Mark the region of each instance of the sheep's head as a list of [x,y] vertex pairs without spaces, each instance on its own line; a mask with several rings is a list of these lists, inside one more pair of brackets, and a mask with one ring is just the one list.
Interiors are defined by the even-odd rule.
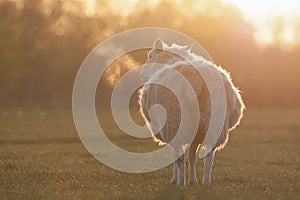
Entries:
[[145,64],[145,65],[142,66],[141,71],[141,76],[144,81],[148,81],[151,76],[157,71],[162,68],[165,64],[172,64],[180,60],[185,60],[177,54],[180,52],[184,52],[185,53],[189,52],[192,46],[181,46],[175,45],[169,46],[160,39],[158,39],[153,43],[153,48],[149,51],[148,56],[148,58]]

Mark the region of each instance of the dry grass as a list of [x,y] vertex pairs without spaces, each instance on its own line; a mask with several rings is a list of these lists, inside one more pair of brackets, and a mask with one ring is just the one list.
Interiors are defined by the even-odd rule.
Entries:
[[[74,128],[71,111],[51,110],[42,111],[38,109],[29,110],[23,110],[23,116],[15,109],[1,109],[0,115],[0,199],[200,199],[300,199],[300,111],[284,110],[248,110],[241,126],[231,134],[229,145],[222,151],[217,153],[213,171],[212,184],[208,189],[200,185],[184,188],[180,188],[170,185],[172,166],[168,167],[152,173],[142,174],[129,174],[116,171],[105,166],[93,158],[85,149],[81,143]],[[147,140],[140,142],[123,137],[118,137],[118,131],[108,119],[104,124],[120,146],[141,151],[145,148],[151,149],[156,147],[151,141]],[[203,173],[203,165],[202,160],[198,160],[197,166],[199,183]]]

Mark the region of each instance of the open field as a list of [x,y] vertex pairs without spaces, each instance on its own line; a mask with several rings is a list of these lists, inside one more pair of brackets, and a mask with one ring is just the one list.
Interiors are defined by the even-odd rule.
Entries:
[[[247,110],[246,115],[240,127],[232,133],[228,145],[223,151],[217,152],[212,175],[212,184],[208,189],[200,185],[183,188],[177,188],[170,183],[172,168],[171,166],[152,173],[142,174],[129,174],[116,171],[105,166],[92,157],[82,145],[74,128],[71,112],[52,109],[47,110],[35,109],[30,110],[2,109],[0,113],[0,199],[222,199],[300,199],[300,110]],[[128,138],[113,136],[120,146],[141,151],[145,148],[151,149],[155,147],[151,141],[133,142]],[[198,160],[197,166],[198,174],[198,181],[201,182],[203,166],[202,160]],[[107,120],[104,124],[112,135],[119,131]]]

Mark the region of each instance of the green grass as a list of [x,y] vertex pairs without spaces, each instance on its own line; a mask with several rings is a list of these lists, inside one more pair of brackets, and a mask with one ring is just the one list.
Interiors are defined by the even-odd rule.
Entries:
[[[240,127],[231,134],[229,142],[226,148],[216,154],[212,176],[212,185],[208,188],[199,185],[185,188],[177,188],[170,184],[172,170],[171,166],[152,173],[140,174],[131,174],[119,172],[105,166],[92,157],[86,150],[80,141],[73,124],[71,111],[31,109],[23,110],[23,114],[16,109],[1,109],[0,114],[0,199],[300,199],[300,111],[294,110],[247,110],[245,117]],[[120,136],[119,131],[109,120],[104,120],[103,124],[113,139],[118,145],[131,150],[140,151],[156,148],[155,144],[149,140],[132,140],[128,137]],[[198,181],[200,182],[203,174],[203,160],[197,160]],[[105,115],[101,116],[105,119]]]

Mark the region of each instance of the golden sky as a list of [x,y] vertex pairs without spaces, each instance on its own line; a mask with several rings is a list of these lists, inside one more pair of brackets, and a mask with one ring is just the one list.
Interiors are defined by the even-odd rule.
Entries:
[[[263,45],[276,43],[293,46],[292,45],[300,42],[300,33],[299,29],[300,19],[300,0],[219,0],[224,4],[236,7],[240,10],[246,20],[253,25],[255,31],[254,36],[257,42]],[[143,1],[135,0],[116,0],[106,2],[113,12],[117,12],[127,16],[131,12],[136,10],[137,3],[139,8],[155,6],[161,1],[159,0],[147,0]],[[191,15],[201,12],[201,8],[203,11],[203,7],[209,0],[165,0],[173,3],[181,8],[182,12]],[[87,14],[93,14],[95,11],[96,0],[85,0]]]
[[[272,43],[276,42],[288,44],[299,42],[299,29],[298,25],[300,20],[300,0],[249,0],[245,1],[239,0],[222,0],[224,3],[231,4],[239,8],[243,14],[246,20],[253,24],[256,30],[255,37],[258,42],[265,43]],[[280,30],[278,30],[278,25],[279,27]]]

